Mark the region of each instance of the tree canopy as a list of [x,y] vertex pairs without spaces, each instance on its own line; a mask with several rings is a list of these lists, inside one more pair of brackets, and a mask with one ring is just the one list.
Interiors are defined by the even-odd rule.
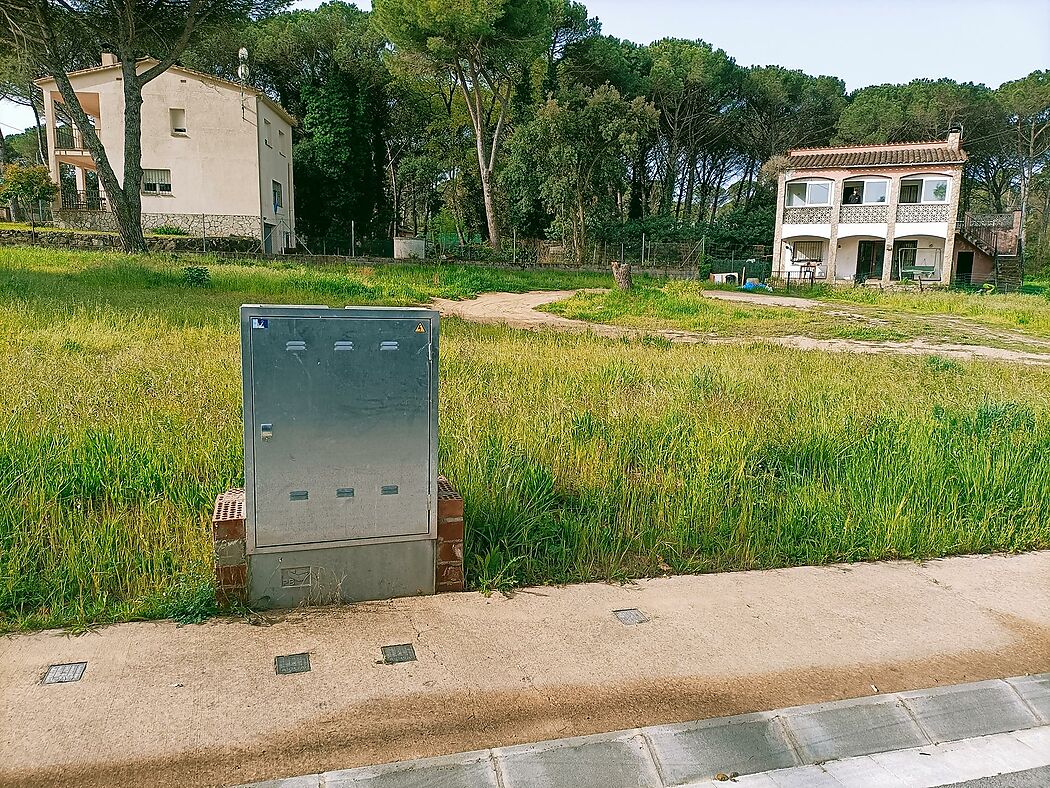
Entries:
[[[962,209],[995,212],[1021,208],[1030,248],[1049,254],[1050,72],[1038,71],[996,88],[946,79],[917,79],[904,85],[877,85],[847,93],[842,79],[772,65],[745,67],[706,41],[667,38],[645,46],[607,35],[579,0],[375,0],[372,13],[336,0],[312,10],[282,10],[284,0],[158,0],[147,8],[130,0],[115,0],[136,23],[130,27],[109,11],[114,0],[6,0],[0,38],[0,94],[39,110],[32,78],[61,73],[95,63],[104,42],[124,61],[149,54],[160,62],[144,74],[130,73],[128,139],[136,143],[134,107],[150,74],[174,61],[226,78],[236,78],[239,48],[248,48],[252,84],[280,103],[300,120],[294,135],[299,233],[309,248],[340,248],[397,234],[429,234],[470,245],[485,240],[498,248],[508,232],[560,242],[582,256],[588,244],[641,237],[659,240],[717,238],[720,245],[745,248],[772,243],[774,179],[766,177],[789,149],[817,145],[939,139],[960,127],[968,157]],[[106,193],[125,188],[124,209],[133,214],[137,208],[138,156],[127,157],[124,173],[108,173],[104,151],[94,150]],[[31,136],[0,142],[0,156],[25,160]]]

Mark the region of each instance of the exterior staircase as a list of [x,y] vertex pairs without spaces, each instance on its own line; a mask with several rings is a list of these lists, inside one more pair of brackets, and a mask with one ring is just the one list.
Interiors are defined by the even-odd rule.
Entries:
[[[1019,289],[1023,283],[1023,261],[1020,240],[1020,211],[997,214],[966,214],[963,221],[958,223],[957,233],[970,244],[993,261],[993,270],[988,280],[1000,291],[1013,291]],[[956,282],[968,286],[971,282]]]

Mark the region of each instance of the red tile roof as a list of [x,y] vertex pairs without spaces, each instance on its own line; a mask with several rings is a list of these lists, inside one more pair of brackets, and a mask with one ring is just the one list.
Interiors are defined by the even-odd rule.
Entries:
[[895,149],[884,146],[874,146],[861,150],[852,149],[838,150],[833,148],[817,149],[801,149],[789,152],[788,158],[792,169],[856,168],[885,166],[938,164],[961,164],[967,159],[965,152],[943,145],[932,144],[928,146],[911,146]]

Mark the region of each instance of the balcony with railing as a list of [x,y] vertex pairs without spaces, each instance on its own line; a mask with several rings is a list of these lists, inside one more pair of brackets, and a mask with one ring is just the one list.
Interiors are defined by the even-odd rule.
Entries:
[[55,127],[55,147],[57,151],[72,150],[81,151],[86,149],[83,143],[82,136],[76,127],[67,125],[60,125]]
[[888,218],[888,206],[884,204],[849,204],[840,206],[839,223],[854,223],[859,224],[886,223]]
[[98,190],[77,191],[63,189],[60,194],[60,206],[64,210],[107,211],[105,196]]
[[949,213],[949,205],[945,203],[903,203],[898,205],[896,222],[901,223],[939,223],[948,221]]
[[783,216],[783,224],[830,224],[832,217],[832,206],[793,206],[785,208]]

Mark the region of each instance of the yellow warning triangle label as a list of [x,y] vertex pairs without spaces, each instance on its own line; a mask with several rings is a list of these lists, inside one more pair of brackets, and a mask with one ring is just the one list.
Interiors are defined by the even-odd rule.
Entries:
[[415,331],[417,333],[424,333],[427,331],[426,330],[423,323],[419,323],[416,328]]

